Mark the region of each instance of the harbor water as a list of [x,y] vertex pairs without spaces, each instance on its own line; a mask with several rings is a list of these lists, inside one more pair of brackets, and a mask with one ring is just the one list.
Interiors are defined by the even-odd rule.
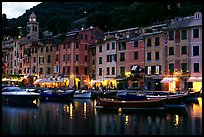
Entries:
[[96,104],[97,100],[85,99],[75,99],[64,102],[42,102],[39,100],[35,103],[37,104],[31,103],[9,104],[5,103],[2,104],[2,134],[5,135],[202,135],[202,97],[191,100],[187,102],[186,106],[178,108],[168,108],[157,110],[117,110],[96,108]]

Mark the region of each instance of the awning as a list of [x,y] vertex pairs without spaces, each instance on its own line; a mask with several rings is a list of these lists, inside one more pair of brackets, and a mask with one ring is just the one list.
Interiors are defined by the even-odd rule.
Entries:
[[93,84],[98,82],[102,82],[104,80],[94,80],[90,82],[89,83],[89,84]]
[[60,78],[60,79],[55,82],[61,83],[64,82],[67,78]]
[[163,78],[160,82],[161,83],[167,83],[172,82],[176,80],[177,80],[177,78],[167,77]]
[[133,71],[135,71],[136,70],[138,66],[134,66],[130,69]]
[[202,82],[202,77],[190,77],[188,80],[188,82]]

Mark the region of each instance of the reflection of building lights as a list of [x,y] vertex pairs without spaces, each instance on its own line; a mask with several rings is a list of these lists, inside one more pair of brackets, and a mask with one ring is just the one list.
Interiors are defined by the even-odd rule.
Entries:
[[97,115],[96,106],[96,100],[93,101],[94,111],[94,115]]
[[68,113],[69,111],[69,106],[68,105],[64,105],[64,111]]
[[128,116],[125,116],[125,124],[128,125]]
[[73,113],[72,109],[73,107],[71,103],[70,104],[70,119],[74,118],[73,117]]
[[33,102],[35,104],[37,104],[36,98]]
[[84,118],[86,118],[86,102],[84,102]]
[[123,108],[119,108],[118,111],[119,115],[121,115],[122,109]]
[[177,128],[179,121],[179,116],[177,115],[175,115],[175,125]]

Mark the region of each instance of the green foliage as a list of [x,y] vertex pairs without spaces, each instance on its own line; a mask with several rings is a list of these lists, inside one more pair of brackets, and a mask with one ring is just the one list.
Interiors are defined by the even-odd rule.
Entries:
[[[46,30],[53,32],[53,35],[73,30],[77,28],[81,28],[84,22],[80,22],[81,19],[87,19],[86,22],[85,27],[93,26],[97,26],[106,31],[112,31],[118,29],[122,29],[132,27],[137,27],[150,25],[155,22],[169,19],[177,17],[187,16],[191,16],[196,11],[201,11],[202,6],[201,2],[180,2],[180,6],[178,8],[178,2],[44,2],[28,10],[21,16],[16,19],[12,19],[7,22],[6,15],[2,15],[3,19],[2,20],[3,27],[7,26],[15,29],[19,26],[23,28],[23,34],[26,35],[25,28],[27,24],[30,15],[33,10],[37,17],[40,27],[40,36],[42,36],[42,32]],[[10,30],[3,30],[3,34],[8,35],[10,32],[10,35],[15,35],[19,32]],[[170,5],[171,9],[169,11],[166,5]],[[77,20],[79,20],[79,23],[73,23]]]

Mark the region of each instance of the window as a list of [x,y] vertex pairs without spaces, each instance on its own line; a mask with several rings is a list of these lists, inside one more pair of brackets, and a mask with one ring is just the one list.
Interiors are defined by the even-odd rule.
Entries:
[[57,53],[56,55],[56,61],[60,60],[59,59],[59,55]]
[[187,46],[182,46],[181,49],[181,53],[182,55],[187,54]]
[[67,73],[70,74],[70,66],[67,66]]
[[151,39],[147,39],[147,47],[150,47],[151,45]]
[[158,36],[156,39],[155,37],[155,46],[159,46],[160,42],[160,40]]
[[83,39],[83,34],[80,34],[80,39]]
[[87,44],[85,44],[85,50],[87,50]]
[[194,73],[199,72],[199,63],[194,63]]
[[174,47],[169,47],[169,55],[174,55]]
[[175,42],[178,43],[180,42],[180,31],[178,30],[176,30],[175,35]]
[[186,40],[187,38],[187,30],[182,30],[181,33],[182,38],[181,36],[182,41],[183,40]]
[[199,46],[193,46],[193,56],[199,56]]
[[50,74],[50,67],[48,67],[47,72],[47,74]]
[[151,52],[148,52],[147,55],[147,60],[151,60]]
[[199,38],[199,29],[193,29],[193,38]]
[[147,74],[151,74],[151,66],[148,66],[147,69]]
[[159,60],[159,52],[155,52],[155,60]]
[[76,66],[76,74],[78,74],[78,66]]
[[70,58],[70,54],[68,54],[68,61],[72,60]]
[[138,41],[134,41],[134,47],[138,47]]
[[58,45],[56,45],[56,51],[59,51]]
[[107,62],[110,62],[110,55],[107,55],[106,60],[107,58]]
[[43,74],[43,68],[40,68],[40,73]]
[[112,49],[115,49],[115,44],[116,43],[112,42]]
[[115,67],[112,67],[112,75],[115,75]]
[[63,66],[63,73],[65,76],[65,66]]
[[99,64],[102,64],[102,57],[99,57]]
[[95,65],[95,59],[92,59],[92,65]]
[[43,52],[43,47],[41,47],[41,52]]
[[155,74],[160,74],[160,67],[158,66],[156,66],[156,70]]
[[33,57],[33,61],[35,64],[36,60],[36,57]]
[[110,75],[110,69],[111,68],[107,67],[107,75]]
[[182,72],[186,72],[187,70],[187,63],[183,63],[182,62],[181,67]]
[[80,48],[79,47],[78,43],[76,43],[76,49]]
[[85,56],[85,60],[83,61],[87,62],[87,56]]
[[65,61],[66,57],[66,55],[63,55],[63,61]]
[[54,47],[50,46],[50,51],[54,51],[53,50],[52,48]]
[[47,62],[50,63],[50,55],[47,56],[48,58]]
[[123,76],[125,75],[125,67],[120,67],[120,75]]
[[70,44],[72,43],[68,43],[68,49],[70,49]]
[[174,64],[169,64],[169,68],[171,74],[172,73],[174,72]]
[[102,76],[102,68],[99,68],[99,76]]
[[120,53],[120,61],[125,61],[125,52],[121,52],[123,53]]
[[107,50],[111,49],[110,48],[110,46],[108,42],[107,44]]
[[174,40],[174,31],[169,31],[169,40]]
[[134,52],[134,60],[137,60],[138,58],[138,52]]
[[102,46],[99,46],[99,52],[102,52]]
[[76,61],[78,61],[78,54],[76,54]]
[[67,48],[66,47],[65,43],[63,43],[63,49]]
[[119,46],[118,44],[119,48],[119,50],[125,50],[126,48],[126,42],[119,42]]
[[85,40],[88,40],[88,36],[86,34],[85,36]]
[[49,47],[47,45],[46,47],[46,52],[50,51],[49,50]]
[[87,72],[87,67],[84,67],[84,73],[86,76]]

